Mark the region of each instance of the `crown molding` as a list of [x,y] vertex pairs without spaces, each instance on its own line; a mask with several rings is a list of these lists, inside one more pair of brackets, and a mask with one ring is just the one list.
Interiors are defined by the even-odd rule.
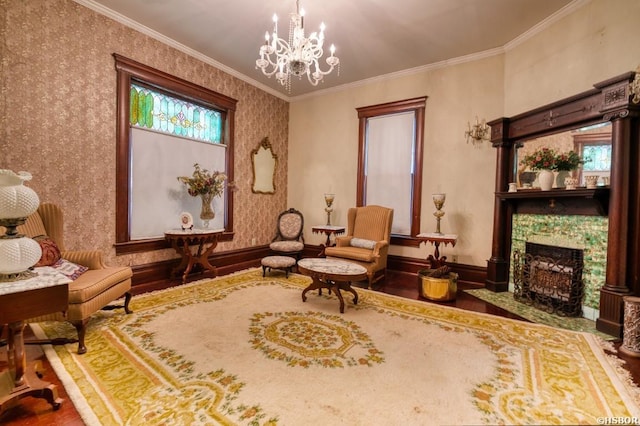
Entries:
[[268,86],[229,67],[207,56],[149,28],[92,0],[72,0],[75,2],[93,10],[122,24],[157,40],[216,68],[287,102],[294,102],[338,92],[375,83],[461,64],[475,61],[504,53],[518,46],[551,26],[563,18],[573,13],[591,2],[591,0],[574,0],[558,11],[501,47],[496,48],[413,68],[386,74],[341,85],[326,89],[317,90],[303,95],[293,97],[285,95]]
[[186,54],[225,72],[226,73],[281,99],[290,102],[291,98],[269,87],[205,55],[178,42],[127,17],[101,5],[92,0],[73,0],[74,2],[93,10],[126,26],[157,40]]

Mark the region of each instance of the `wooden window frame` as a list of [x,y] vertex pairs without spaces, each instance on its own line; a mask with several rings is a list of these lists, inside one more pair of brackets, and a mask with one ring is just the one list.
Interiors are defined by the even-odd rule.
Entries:
[[405,246],[419,247],[421,241],[415,237],[420,233],[421,206],[424,140],[424,125],[427,96],[423,97],[415,98],[364,107],[356,108],[359,120],[359,141],[356,206],[366,206],[366,147],[367,121],[371,118],[407,112],[414,112],[415,118],[414,163],[413,161],[414,173],[412,181],[411,206],[411,235],[391,234],[391,244]]
[[[114,53],[117,76],[116,142],[116,254],[124,254],[169,248],[170,246],[164,238],[154,238],[142,240],[130,240],[129,221],[130,192],[129,188],[130,172],[129,166],[131,145],[129,120],[130,116],[129,95],[130,85],[132,81],[148,86],[220,111],[223,113],[223,130],[222,141],[227,146],[225,163],[226,173],[230,182],[234,180],[234,125],[236,100],[226,96]],[[220,238],[221,242],[233,240],[233,191],[225,191],[225,231]]]

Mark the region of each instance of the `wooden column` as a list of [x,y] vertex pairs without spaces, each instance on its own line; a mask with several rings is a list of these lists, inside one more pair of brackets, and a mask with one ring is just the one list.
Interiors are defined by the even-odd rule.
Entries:
[[630,185],[630,143],[631,121],[627,116],[629,111],[625,110],[616,114],[616,118],[612,119],[612,152],[610,181],[611,189],[609,208],[607,260],[606,277],[605,285],[600,289],[600,315],[596,322],[596,328],[603,332],[620,337],[623,330],[624,304],[623,297],[632,293],[627,284],[628,254],[630,241],[629,236],[630,223],[629,218],[629,197],[632,192],[637,191],[638,185]]
[[495,292],[507,291],[509,282],[509,265],[511,225],[512,214],[510,208],[496,193],[506,191],[509,182],[513,180],[513,143],[508,140],[509,122],[505,117],[488,123],[491,128],[491,139],[493,147],[497,149],[494,206],[494,212],[492,246],[492,255],[487,264],[487,278],[485,282],[486,288]]

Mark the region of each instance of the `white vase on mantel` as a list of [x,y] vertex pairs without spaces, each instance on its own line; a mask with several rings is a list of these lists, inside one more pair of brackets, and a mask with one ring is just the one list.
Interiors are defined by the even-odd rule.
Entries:
[[547,191],[552,189],[555,178],[554,173],[550,170],[540,170],[538,174],[538,180],[541,190]]

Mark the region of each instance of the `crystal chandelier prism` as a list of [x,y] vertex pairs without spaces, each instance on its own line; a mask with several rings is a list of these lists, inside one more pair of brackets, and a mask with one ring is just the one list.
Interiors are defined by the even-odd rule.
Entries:
[[325,59],[330,69],[325,71],[321,70],[318,60],[323,56],[324,33],[325,25],[321,24],[319,33],[313,32],[306,38],[304,32],[304,9],[301,9],[297,0],[296,5],[296,12],[290,14],[290,24],[288,41],[278,37],[278,19],[276,14],[273,15],[274,28],[272,34],[267,31],[265,35],[265,43],[259,49],[260,58],[256,60],[256,68],[260,68],[265,75],[270,77],[274,74],[279,83],[284,86],[290,91],[291,83],[291,74],[300,78],[306,74],[309,81],[314,87],[337,66],[339,71],[339,58],[334,56],[335,48],[332,44],[330,50],[331,55]]

